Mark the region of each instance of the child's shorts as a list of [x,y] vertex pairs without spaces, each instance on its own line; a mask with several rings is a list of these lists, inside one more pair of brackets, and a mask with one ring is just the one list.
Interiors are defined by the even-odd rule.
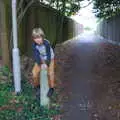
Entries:
[[[34,87],[36,87],[40,85],[40,79],[39,75],[40,77],[41,66],[36,63],[35,64],[32,70],[33,80]],[[48,74],[49,80],[54,80],[54,60],[51,60],[50,64],[48,68]]]

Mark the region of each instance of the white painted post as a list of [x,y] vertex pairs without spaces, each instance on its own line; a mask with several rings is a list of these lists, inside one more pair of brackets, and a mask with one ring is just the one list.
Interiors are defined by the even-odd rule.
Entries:
[[20,59],[18,45],[17,41],[18,43],[17,34],[17,19],[16,4],[16,0],[12,0],[12,19],[13,33],[13,45],[14,47],[12,51],[13,55],[13,68],[14,82],[15,91],[16,93],[20,93],[21,91],[21,78],[20,63]]
[[41,85],[40,89],[41,87],[40,92],[40,105],[43,106],[50,108],[49,107],[49,103],[50,101],[48,97],[47,98],[48,89],[49,91],[48,77],[46,66],[46,64],[42,64],[41,67],[40,80],[40,87]]

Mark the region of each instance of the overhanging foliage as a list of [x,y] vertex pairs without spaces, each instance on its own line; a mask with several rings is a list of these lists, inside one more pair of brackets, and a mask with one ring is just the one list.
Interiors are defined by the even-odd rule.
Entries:
[[112,17],[120,14],[120,0],[94,0],[94,11],[97,17],[101,18],[108,19]]

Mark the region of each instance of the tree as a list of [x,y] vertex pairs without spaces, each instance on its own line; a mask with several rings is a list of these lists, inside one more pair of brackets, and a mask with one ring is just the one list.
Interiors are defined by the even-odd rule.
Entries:
[[112,17],[120,14],[120,0],[94,0],[94,11],[97,17],[101,18],[108,19]]

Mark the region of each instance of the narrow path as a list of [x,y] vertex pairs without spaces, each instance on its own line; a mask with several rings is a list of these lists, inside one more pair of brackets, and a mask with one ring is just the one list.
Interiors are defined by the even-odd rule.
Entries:
[[87,36],[82,36],[76,40],[72,41],[70,41],[64,44],[61,49],[60,56],[57,58],[62,60],[64,60],[60,62],[58,59],[59,68],[59,75],[60,79],[62,82],[63,90],[63,94],[65,91],[63,106],[62,110],[64,111],[64,115],[62,119],[63,120],[120,120],[120,66],[120,48],[104,42],[101,42],[99,38],[93,35],[85,35]]

